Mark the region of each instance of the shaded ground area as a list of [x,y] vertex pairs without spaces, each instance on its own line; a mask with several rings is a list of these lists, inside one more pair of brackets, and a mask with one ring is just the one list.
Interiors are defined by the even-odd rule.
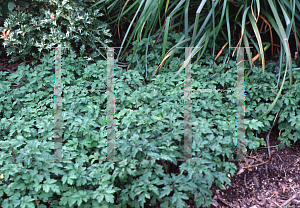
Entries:
[[[247,163],[243,162],[241,163],[235,162],[238,168],[237,173],[231,179],[232,186],[227,186],[224,192],[214,185],[210,188],[213,194],[213,204],[210,208],[260,208],[264,207],[269,208],[278,207],[293,208],[300,207],[300,182],[299,178],[300,174],[300,141],[298,141],[290,147],[286,147],[282,150],[278,150],[279,141],[277,141],[280,132],[278,130],[275,125],[270,135],[270,142],[271,158],[269,158],[268,149],[267,147],[258,148],[256,152],[248,150],[247,159],[251,159],[251,162]],[[1,48],[2,52],[0,56],[0,71],[7,71],[11,73],[17,70],[17,66],[24,61],[20,60],[13,64],[7,61],[11,58],[6,56],[5,49]],[[192,198],[186,201],[190,208],[196,208],[196,204]],[[30,56],[26,57],[26,65],[31,63],[34,59]],[[259,137],[266,138],[267,132],[259,134]],[[151,206],[147,203],[145,207],[159,207],[159,205]]]
[[[210,208],[227,208],[231,207],[238,208],[246,208],[250,207],[254,208],[267,207],[265,208],[282,207],[293,208],[300,207],[300,182],[299,178],[300,174],[300,141],[298,141],[290,147],[286,147],[281,150],[278,150],[279,141],[277,141],[280,132],[274,127],[270,135],[270,143],[271,157],[269,160],[268,148],[260,147],[256,152],[252,151],[248,152],[247,158],[253,160],[249,163],[241,163],[235,162],[238,168],[237,173],[231,178],[232,186],[226,186],[227,190],[222,191],[214,185],[211,187],[214,197],[213,199],[214,203]],[[266,138],[267,133],[261,133],[258,137]],[[189,206],[193,208],[197,206]]]
[[[278,150],[278,144],[280,143],[277,139],[280,133],[276,125],[274,127],[270,134],[270,146],[271,158],[269,158],[268,149],[267,147],[261,147],[256,151],[248,151],[246,158],[252,160],[249,162],[234,162],[238,169],[234,176],[230,178],[231,182],[231,186],[227,186],[225,191],[220,190],[214,183],[210,189],[213,194],[213,203],[209,208],[273,208],[277,207],[288,208],[299,208],[300,206],[300,141],[298,141],[290,147],[286,147],[281,150]],[[191,199],[185,201],[189,208],[198,208],[192,197]],[[261,138],[266,138],[268,131],[257,135]],[[158,208],[160,205],[152,206],[148,204],[147,208]]]

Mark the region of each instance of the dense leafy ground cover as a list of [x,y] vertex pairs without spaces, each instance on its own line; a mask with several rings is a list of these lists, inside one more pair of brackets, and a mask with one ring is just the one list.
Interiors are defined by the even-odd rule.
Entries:
[[[161,203],[159,207],[184,207],[187,199],[192,195],[198,206],[202,205],[207,206],[212,203],[208,188],[214,182],[221,188],[230,183],[228,174],[234,175],[237,168],[229,160],[235,156],[236,123],[236,97],[234,92],[193,93],[193,157],[200,157],[200,161],[183,163],[174,161],[182,158],[184,110],[184,72],[175,77],[174,68],[184,60],[176,59],[162,71],[170,71],[146,80],[147,85],[143,85],[143,76],[135,69],[127,72],[115,66],[115,145],[116,157],[125,160],[118,162],[110,162],[98,161],[106,158],[106,94],[98,92],[89,93],[83,92],[63,92],[63,120],[64,124],[63,151],[64,158],[71,161],[53,162],[45,160],[52,154],[53,144],[53,107],[54,103],[53,86],[53,52],[42,59],[45,63],[33,69],[23,65],[14,73],[1,78],[1,137],[1,172],[3,176],[0,190],[2,207],[25,206],[33,207],[35,202],[40,207],[46,207],[47,202],[51,201],[51,206],[80,207],[112,207],[113,205],[137,207],[143,207],[147,199],[151,199],[150,203],[154,205],[158,199]],[[256,118],[266,111],[276,94],[276,77],[272,69],[273,65],[269,63],[264,77],[260,73],[261,68],[253,67],[253,73],[245,80],[246,124],[246,146],[250,149],[255,149],[262,145],[266,145],[264,139],[255,137],[254,131],[264,131],[270,129],[276,113],[281,109],[281,116],[278,121],[285,134],[293,136],[293,141],[299,139],[299,122],[298,117],[286,115],[299,114],[299,84],[297,80],[290,90],[287,81],[281,98],[267,117],[258,122]],[[63,88],[74,89],[105,89],[106,73],[106,62],[102,60],[84,67],[84,58],[76,58],[72,55],[62,59],[63,76],[62,80]],[[193,89],[223,89],[234,88],[236,72],[235,61],[230,61],[223,67],[215,65],[215,73],[213,77],[205,63],[208,59],[192,66],[192,79]],[[291,144],[290,136],[280,137],[283,144]],[[295,73],[295,81],[300,74]],[[16,87],[12,83],[21,83]]]
[[[7,53],[12,55],[11,61],[23,58],[29,53],[44,63],[34,68],[21,64],[15,73],[1,72],[0,93],[0,140],[0,203],[2,207],[123,207],[143,207],[146,203],[157,204],[161,207],[185,207],[188,199],[193,198],[197,205],[208,206],[213,202],[209,188],[214,184],[222,189],[231,184],[230,177],[236,174],[237,168],[229,159],[235,158],[236,124],[236,96],[234,92],[221,93],[216,91],[209,93],[193,92],[193,149],[192,156],[201,160],[184,163],[175,161],[183,158],[184,88],[184,72],[175,76],[180,64],[184,61],[184,54],[178,51],[168,64],[163,65],[161,73],[151,77],[160,62],[162,47],[159,41],[153,46],[149,46],[151,53],[147,56],[148,66],[140,63],[145,60],[145,43],[155,41],[143,39],[139,44],[136,55],[132,60],[132,69],[127,71],[115,65],[115,145],[116,157],[125,160],[118,162],[101,161],[106,158],[106,94],[98,92],[63,92],[63,158],[70,161],[55,162],[47,161],[53,155],[54,75],[53,53],[46,47],[57,44],[68,45],[79,50],[77,54],[84,55],[85,45],[91,45],[94,50],[93,57],[99,56],[97,48],[110,40],[104,40],[105,36],[109,36],[106,26],[100,19],[102,9],[82,11],[90,7],[81,1],[77,4],[58,1],[48,9],[43,8],[43,0],[32,7],[30,12],[13,11],[4,24],[3,32],[4,46],[8,46]],[[245,81],[245,143],[249,151],[267,145],[263,138],[257,137],[257,133],[268,131],[272,127],[274,118],[279,111],[278,127],[282,132],[280,148],[298,140],[300,127],[299,114],[299,73],[295,70],[294,77],[295,82],[290,89],[287,78],[280,98],[269,114],[258,122],[258,117],[266,111],[278,93],[282,78],[278,81],[279,63],[267,63],[264,75],[260,66],[254,67],[251,74]],[[98,59],[92,64],[85,58],[77,58],[73,54],[62,58],[63,89],[106,89],[106,62]],[[236,62],[230,60],[224,65],[214,65],[214,74],[211,68],[211,56],[206,55],[192,66],[192,79],[193,89],[222,89],[235,88]],[[165,42],[167,48],[177,43],[182,34],[169,33],[170,38]],[[33,52],[34,45],[40,49]],[[54,8],[56,13],[49,12]],[[246,71],[250,70],[246,63]],[[133,57],[129,54],[128,61]],[[218,61],[224,61],[221,56]]]

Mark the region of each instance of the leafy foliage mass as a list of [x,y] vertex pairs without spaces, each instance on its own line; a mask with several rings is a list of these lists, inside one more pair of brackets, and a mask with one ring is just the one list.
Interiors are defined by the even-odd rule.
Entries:
[[[18,10],[14,10],[8,13],[8,18],[5,19],[4,23],[4,27],[0,27],[0,30],[8,34],[4,39],[3,46],[7,48],[7,55],[11,55],[11,59],[10,62],[14,62],[20,58],[25,59],[25,55],[29,54],[38,60],[48,53],[53,48],[47,48],[59,44],[63,47],[70,47],[72,49],[80,52],[81,56],[85,55],[87,45],[91,47],[94,52],[91,56],[93,58],[99,58],[99,54],[105,54],[105,50],[99,48],[113,41],[106,39],[107,36],[111,37],[110,31],[107,28],[107,24],[100,20],[103,15],[103,9],[91,9],[90,7],[94,1],[89,0],[69,1],[38,0],[29,5],[26,13],[23,9]],[[32,63],[35,64],[36,60]]]
[[20,1],[18,3],[19,5],[16,4],[17,2],[13,0],[0,0],[0,20],[1,22],[8,17],[9,12],[14,10],[18,10],[20,8],[20,4],[23,7],[27,7],[29,4],[30,0],[26,0]]
[[[193,136],[192,155],[197,161],[180,162],[175,159],[183,159],[184,121],[184,72],[175,77],[175,70],[184,59],[174,58],[168,67],[163,67],[164,74],[153,76],[146,76],[144,69],[136,69],[127,71],[115,66],[115,157],[121,161],[104,161],[106,157],[106,113],[107,97],[105,93],[97,92],[92,93],[79,91],[63,92],[63,159],[70,161],[55,162],[47,160],[53,158],[54,100],[53,88],[54,84],[54,53],[52,51],[40,60],[44,63],[32,69],[28,66],[20,65],[18,71],[5,77],[6,72],[1,72],[0,93],[0,118],[0,150],[0,197],[0,204],[4,207],[46,207],[50,204],[54,207],[116,207],[144,207],[146,202],[153,204],[159,201],[161,207],[187,207],[186,202],[192,195],[198,206],[208,206],[212,203],[211,194],[208,188],[214,183],[224,189],[226,185],[231,183],[227,173],[233,175],[236,169],[235,165],[227,161],[235,156],[236,126],[236,96],[235,91],[202,93],[200,89],[222,89],[235,88],[236,62],[231,60],[223,66],[214,65],[215,72],[214,77],[207,65],[209,57],[192,66],[192,87],[198,91],[192,93]],[[280,110],[282,115],[279,119],[280,126],[288,137],[281,137],[283,145],[289,145],[291,136],[295,142],[299,137],[300,121],[295,115],[299,114],[299,81],[295,82],[292,89],[286,84],[281,99],[265,119],[257,122],[257,117],[266,111],[275,96],[272,90],[276,91],[276,76],[269,71],[262,77],[259,73],[262,68],[254,67],[251,75],[245,80],[246,128],[246,146],[250,149],[255,149],[261,145],[266,145],[264,139],[255,137],[253,131],[264,131],[270,129],[275,115]],[[62,89],[106,89],[106,61],[101,60],[87,66],[85,59],[80,57],[75,60],[76,55],[71,51],[68,57],[62,59]],[[180,169],[177,173],[167,170],[165,164],[168,160]],[[154,59],[150,66],[156,66],[155,49],[148,55]],[[299,74],[294,73],[295,80],[299,80]],[[272,69],[272,64],[266,65],[266,69]],[[137,60],[145,60],[137,54]]]

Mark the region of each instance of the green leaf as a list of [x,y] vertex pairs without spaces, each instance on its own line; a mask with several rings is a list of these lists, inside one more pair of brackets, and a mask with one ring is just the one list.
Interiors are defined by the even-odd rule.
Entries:
[[96,198],[97,198],[98,203],[101,203],[102,202],[104,198],[104,194],[100,193],[98,193]]
[[22,197],[20,200],[21,204],[20,205],[21,208],[29,207],[27,208],[35,208],[35,204],[33,203],[34,199],[33,198],[29,196],[24,196],[26,197]]
[[179,192],[176,190],[174,191],[174,195],[173,195],[171,203],[174,204],[176,203],[176,208],[185,207],[186,207],[186,205],[184,201],[181,199],[185,199],[185,200],[189,199],[187,195],[185,193]]
[[162,198],[165,196],[168,196],[172,190],[173,190],[171,186],[167,185],[168,186],[163,187],[163,189],[160,193],[159,197]]
[[63,197],[60,198],[59,206],[60,205],[67,205],[68,201],[68,198],[63,196]]
[[75,204],[77,200],[77,199],[72,196],[71,195],[68,201],[69,201],[69,206],[71,206]]
[[226,188],[223,184],[219,183],[216,185],[222,190],[226,190]]
[[199,185],[198,183],[198,188],[200,192],[203,196],[208,195],[206,196],[211,196],[212,195],[211,191],[207,188],[207,186],[201,183]]
[[111,194],[104,194],[105,198],[106,201],[112,203],[114,203],[114,196]]
[[49,192],[50,188],[51,187],[47,184],[45,184],[43,185],[43,189],[47,194]]
[[288,122],[284,122],[280,124],[279,123],[278,129],[281,130],[286,129],[284,130],[291,131],[291,127],[289,123]]
[[69,176],[65,175],[62,177],[62,181],[64,185],[66,181],[67,181],[68,177]]
[[282,142],[278,144],[278,150],[282,150],[284,147],[284,143]]

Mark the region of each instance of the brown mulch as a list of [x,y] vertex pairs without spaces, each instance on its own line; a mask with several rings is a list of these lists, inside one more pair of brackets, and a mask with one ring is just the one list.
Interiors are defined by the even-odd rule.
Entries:
[[[279,132],[278,128],[274,127],[270,134],[270,141],[271,159],[269,160],[268,148],[263,147],[259,148],[256,152],[248,150],[246,158],[252,160],[249,164],[234,162],[238,169],[236,173],[231,179],[231,186],[226,186],[227,190],[223,191],[214,185],[210,188],[213,194],[213,204],[211,208],[263,208],[263,207],[270,208],[280,207],[289,208],[295,208],[300,207],[300,182],[299,178],[300,168],[300,141],[298,141],[290,147],[285,146],[282,150],[278,150],[278,145],[280,142],[276,140],[279,136]],[[262,138],[266,138],[268,132],[260,134],[258,137]],[[197,206],[189,206],[194,208]]]
[[[300,208],[300,182],[299,178],[300,174],[300,140],[288,147],[286,145],[282,150],[278,150],[278,145],[281,141],[276,141],[280,133],[277,126],[274,126],[270,134],[270,146],[271,158],[269,158],[268,149],[267,147],[261,147],[256,151],[247,149],[246,159],[250,160],[250,162],[234,162],[238,168],[234,176],[230,178],[231,182],[231,186],[227,185],[225,191],[220,190],[214,183],[210,189],[213,195],[213,204],[208,208],[275,208],[279,207],[286,208]],[[188,200],[184,200],[189,208],[197,208],[196,204],[192,197]],[[156,208],[160,207],[159,204],[152,206],[148,203],[145,208]],[[265,132],[258,135],[259,138],[266,138],[268,132]]]
[[[299,178],[300,168],[300,141],[298,141],[290,147],[286,147],[282,150],[278,150],[279,141],[277,139],[279,135],[279,132],[275,125],[270,135],[271,158],[269,159],[268,149],[264,147],[258,148],[257,152],[248,150],[247,159],[251,159],[252,161],[248,163],[242,162],[235,162],[238,168],[237,172],[231,179],[231,186],[227,186],[225,191],[220,190],[214,183],[210,189],[213,194],[213,204],[210,208],[264,208],[262,207],[271,208],[279,207],[294,208],[300,207],[300,182]],[[0,56],[0,71],[7,71],[11,73],[15,72],[19,64],[23,63],[24,61],[20,59],[15,63],[8,63],[9,57],[6,56],[6,49],[3,48],[1,43],[2,54]],[[196,208],[196,204],[191,197],[190,200],[186,200],[186,202],[190,208]],[[32,67],[31,63],[34,59],[30,56],[26,56],[26,65],[28,64]],[[267,132],[259,134],[259,137],[266,138]],[[147,205],[144,207],[152,207]],[[158,205],[153,207],[159,207]]]

